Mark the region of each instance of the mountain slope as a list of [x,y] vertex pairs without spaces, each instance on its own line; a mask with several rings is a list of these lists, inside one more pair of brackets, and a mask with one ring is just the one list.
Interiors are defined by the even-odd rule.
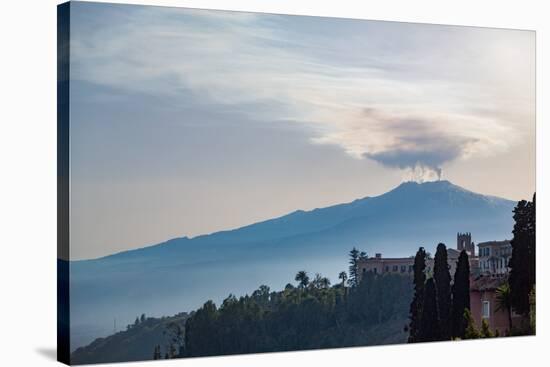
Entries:
[[158,245],[121,253],[93,260],[71,262],[71,312],[73,327],[73,348],[88,342],[98,335],[86,335],[86,324],[104,325],[107,333],[114,317],[130,322],[132,315],[144,313],[155,315],[172,314],[180,310],[194,309],[208,299],[218,301],[226,296],[229,291],[245,294],[263,284],[279,289],[292,280],[296,271],[304,269],[312,273],[321,272],[335,280],[338,272],[347,268],[347,253],[354,245],[372,255],[380,251],[386,256],[411,256],[421,244],[432,251],[436,243],[443,241],[451,247],[455,246],[457,231],[470,231],[476,241],[510,238],[513,224],[511,212],[516,202],[474,193],[446,181],[419,183],[407,182],[380,196],[359,199],[352,202],[309,211],[297,211],[284,216],[236,229],[190,238],[185,237],[171,240]]
[[162,352],[166,353],[165,346],[169,340],[167,333],[170,324],[176,324],[183,328],[189,315],[185,313],[182,313],[171,317],[155,318],[148,318],[136,325],[130,325],[126,330],[118,332],[105,338],[98,338],[88,346],[79,348],[71,354],[71,364],[108,363],[147,360],[153,359],[153,353],[154,349],[157,345],[161,345]]

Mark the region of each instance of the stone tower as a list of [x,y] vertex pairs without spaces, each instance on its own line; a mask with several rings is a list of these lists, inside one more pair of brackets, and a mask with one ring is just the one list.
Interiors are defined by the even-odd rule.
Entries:
[[471,256],[475,256],[475,246],[471,239],[471,234],[470,232],[462,233],[458,232],[460,233],[457,233],[457,250],[459,251],[466,250],[467,253]]

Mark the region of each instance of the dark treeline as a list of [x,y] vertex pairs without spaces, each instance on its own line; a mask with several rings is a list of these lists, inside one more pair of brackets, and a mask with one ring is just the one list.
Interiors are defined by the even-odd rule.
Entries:
[[509,280],[510,290],[510,299],[511,305],[516,313],[528,316],[532,308],[529,296],[533,297],[535,283],[536,269],[536,197],[534,194],[532,203],[524,200],[520,201],[514,210],[514,217],[515,223],[513,231],[514,236],[511,242],[512,246],[512,256],[510,262],[511,271]]
[[464,250],[460,253],[453,281],[449,269],[446,246],[441,242],[437,247],[434,263],[433,274],[426,274],[426,261],[428,256],[423,246],[417,251],[413,267],[414,275],[414,293],[410,308],[409,316],[410,320],[409,329],[409,343],[469,338],[466,331],[471,320],[468,316],[470,308],[470,288],[469,284],[470,272],[468,256]]
[[[434,273],[428,275],[425,271],[426,267],[425,262],[427,258],[425,250],[421,247],[415,256],[414,273],[414,279],[415,289],[412,302],[410,306],[409,343],[483,338],[499,336],[497,332],[491,331],[487,322],[483,318],[480,330],[477,329],[470,310],[470,269],[467,251],[462,251],[459,256],[455,273],[452,282],[447,259],[447,250],[445,245],[440,243],[437,247],[434,263]],[[504,309],[507,300],[497,298],[499,303],[496,309]]]
[[[272,291],[266,286],[261,286],[251,294],[238,298],[231,295],[218,307],[210,300],[196,311],[158,319],[141,315],[125,330],[105,338],[99,338],[88,346],[77,349],[71,356],[72,362],[76,364],[234,354],[401,343],[406,341],[413,342],[459,339],[470,339],[496,336],[484,321],[478,331],[470,312],[470,270],[467,252],[463,251],[459,257],[455,274],[450,274],[445,244],[439,244],[435,252],[433,273],[427,272],[426,261],[430,256],[422,246],[416,254],[413,267],[414,275],[359,273],[357,264],[368,256],[355,248],[349,253],[349,270],[338,275],[338,281],[332,285],[329,279],[318,274],[311,276],[305,271],[298,271],[294,276],[295,284],[288,284],[282,291]],[[532,334],[535,330],[535,197],[532,202],[522,201],[515,208],[509,283],[496,290],[497,296],[496,311],[503,310],[508,313],[511,335]],[[522,315],[530,322],[527,329],[512,331],[511,312]]]
[[[464,250],[460,254],[453,279],[449,271],[446,246],[440,242],[437,247],[434,263],[433,274],[426,274],[426,262],[428,255],[423,247],[417,251],[413,268],[414,272],[414,292],[409,313],[409,343],[458,339],[470,339],[499,336],[490,329],[484,318],[478,331],[470,311],[470,269],[468,255]],[[496,290],[496,311],[506,311],[508,315],[508,324],[507,335],[535,334],[535,306],[536,212],[536,200],[534,195],[532,202],[520,201],[514,209],[514,224],[512,244],[512,254],[509,264],[510,274],[507,282]],[[512,323],[512,311],[521,316],[528,322],[524,325],[514,327]]]
[[[296,274],[296,285],[288,284],[283,291],[273,292],[266,286],[262,286],[251,294],[238,298],[232,295],[225,299],[219,308],[209,300],[186,321],[185,345],[181,357],[282,351],[377,344],[388,341],[380,339],[384,335],[391,335],[393,342],[403,342],[405,337],[403,330],[412,293],[410,278],[399,275],[376,275],[366,272],[360,282],[357,270],[357,260],[366,255],[354,249],[350,254],[350,269],[349,276],[344,272],[339,274],[340,282],[331,287],[328,279],[318,274],[311,279],[304,270]],[[381,328],[369,333],[375,327]]]
[[[433,273],[427,272],[426,262],[430,255],[421,247],[416,254],[413,267],[414,277],[392,274],[359,273],[357,264],[368,256],[355,248],[349,253],[349,271],[339,273],[339,282],[331,286],[330,280],[318,274],[312,277],[305,271],[298,271],[294,277],[296,284],[288,284],[283,291],[272,291],[265,284],[249,295],[238,297],[230,295],[219,307],[210,300],[190,315],[185,324],[185,337],[178,331],[174,332],[165,358],[221,355],[369,345],[405,341],[402,325],[407,321],[408,341],[412,343],[445,340],[496,337],[484,319],[478,331],[470,311],[470,267],[468,253],[461,251],[454,274],[450,274],[446,246],[441,242],[437,247],[434,259]],[[513,251],[510,263],[511,272],[509,283],[497,290],[497,310],[507,310],[510,316],[513,311],[532,319],[531,329],[515,333],[530,333],[534,332],[535,238],[535,202],[520,201],[514,211]],[[155,358],[162,358],[159,345],[154,352]],[[513,334],[510,320],[509,335]]]

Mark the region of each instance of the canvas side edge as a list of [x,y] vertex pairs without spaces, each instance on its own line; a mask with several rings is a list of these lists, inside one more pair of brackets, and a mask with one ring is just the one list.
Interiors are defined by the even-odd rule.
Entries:
[[69,177],[70,173],[69,160],[69,118],[70,48],[70,2],[57,5],[57,361],[70,365],[70,301],[69,262],[70,258],[69,247]]

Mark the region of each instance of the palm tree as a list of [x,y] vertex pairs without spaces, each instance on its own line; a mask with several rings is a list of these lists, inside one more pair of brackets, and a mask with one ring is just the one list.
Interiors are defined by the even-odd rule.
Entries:
[[309,277],[307,274],[307,272],[302,270],[303,271],[300,271],[296,274],[295,279],[298,283],[298,287],[303,289],[307,287],[309,283]]
[[310,288],[320,289],[322,286],[321,280],[322,278],[321,274],[317,273],[316,273],[313,279],[309,284]]
[[507,281],[496,289],[496,306],[495,311],[506,311],[508,318],[508,334],[510,334],[512,329],[512,315],[511,296],[510,287]]
[[323,288],[325,288],[325,289],[330,287],[331,282],[330,282],[329,278],[325,277],[322,277],[320,281]]
[[342,280],[342,287],[345,288],[345,283],[347,279],[347,273],[344,271],[343,271],[339,273],[339,279]]

